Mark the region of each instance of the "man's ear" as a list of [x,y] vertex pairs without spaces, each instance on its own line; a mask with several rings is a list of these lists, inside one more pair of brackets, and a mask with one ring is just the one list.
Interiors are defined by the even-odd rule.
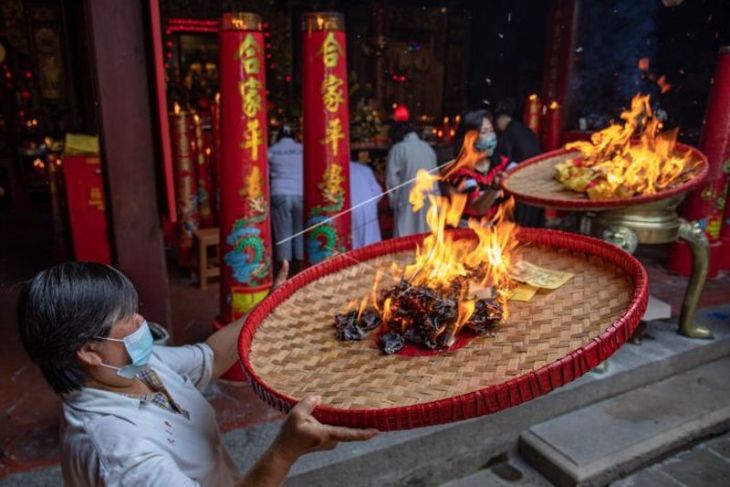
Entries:
[[101,365],[102,361],[101,357],[98,353],[96,349],[97,345],[92,342],[86,342],[77,352],[77,357],[80,362],[84,365],[89,366],[97,366]]

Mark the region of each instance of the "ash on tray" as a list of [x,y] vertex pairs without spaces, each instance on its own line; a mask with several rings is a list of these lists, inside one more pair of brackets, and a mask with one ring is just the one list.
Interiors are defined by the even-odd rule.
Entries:
[[377,304],[377,310],[372,308],[338,314],[334,319],[339,340],[363,340],[373,330],[382,326],[387,332],[380,336],[379,343],[385,354],[391,354],[400,351],[407,342],[417,344],[428,349],[447,349],[454,344],[457,334],[465,327],[479,335],[488,334],[496,323],[503,318],[503,309],[497,298],[483,298],[472,301],[474,309],[459,309],[460,298],[469,295],[469,282],[465,279],[455,279],[449,288],[441,292],[425,285],[411,285],[407,280],[402,280],[396,285],[381,292]]

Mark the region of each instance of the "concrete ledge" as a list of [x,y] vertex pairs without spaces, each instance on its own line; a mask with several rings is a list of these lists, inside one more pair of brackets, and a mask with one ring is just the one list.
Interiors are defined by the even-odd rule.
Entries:
[[547,478],[559,486],[601,486],[655,460],[663,454],[680,447],[695,439],[723,431],[730,427],[730,383],[727,379],[727,373],[730,368],[730,356],[656,383],[640,388],[534,426],[520,436],[519,453]]

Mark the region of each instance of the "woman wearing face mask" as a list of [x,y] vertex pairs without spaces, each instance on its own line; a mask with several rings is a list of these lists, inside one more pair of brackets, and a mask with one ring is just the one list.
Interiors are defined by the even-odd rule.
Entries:
[[[211,335],[205,342],[178,347],[155,346],[146,320],[137,311],[137,293],[129,280],[117,270],[98,263],[66,262],[41,272],[22,287],[18,305],[19,331],[25,350],[41,370],[48,383],[63,399],[61,462],[65,484],[76,486],[249,486],[266,487],[279,486],[298,457],[308,452],[334,448],[338,441],[367,440],[375,434],[375,430],[358,430],[321,424],[311,415],[321,399],[314,396],[307,397],[291,410],[277,437],[254,466],[240,476],[223,443],[213,407],[202,394],[208,385],[238,361],[236,346],[243,319],[238,320]],[[285,277],[288,267],[285,260],[278,282]]]
[[466,221],[470,218],[490,217],[493,212],[498,193],[497,183],[499,175],[506,170],[510,162],[508,158],[501,156],[496,152],[497,138],[493,127],[491,113],[486,110],[477,110],[466,113],[462,118],[456,136],[454,150],[456,158],[460,154],[465,141],[470,144],[473,139],[473,147],[481,158],[475,165],[473,169],[467,168],[460,168],[452,172],[447,173],[446,180],[450,192],[457,192],[467,195],[467,203],[462,215],[462,226],[466,226]]

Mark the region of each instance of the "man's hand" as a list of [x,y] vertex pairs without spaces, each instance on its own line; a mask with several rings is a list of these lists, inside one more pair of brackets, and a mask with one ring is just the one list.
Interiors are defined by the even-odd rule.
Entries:
[[274,278],[272,290],[280,287],[283,283],[288,278],[289,268],[289,262],[283,259],[281,267],[278,273]]
[[316,396],[308,396],[295,406],[290,412],[277,438],[265,453],[237,484],[240,487],[276,487],[281,486],[292,465],[302,455],[310,452],[335,448],[340,441],[357,441],[368,440],[379,432],[374,429],[363,430],[323,425],[312,416],[312,412],[320,402],[320,398]]
[[296,405],[290,412],[277,438],[274,443],[273,448],[278,448],[283,456],[293,462],[300,456],[309,452],[334,449],[340,441],[348,442],[369,440],[379,433],[374,429],[356,429],[326,425],[319,422],[311,413],[322,400],[317,396],[308,396]]

